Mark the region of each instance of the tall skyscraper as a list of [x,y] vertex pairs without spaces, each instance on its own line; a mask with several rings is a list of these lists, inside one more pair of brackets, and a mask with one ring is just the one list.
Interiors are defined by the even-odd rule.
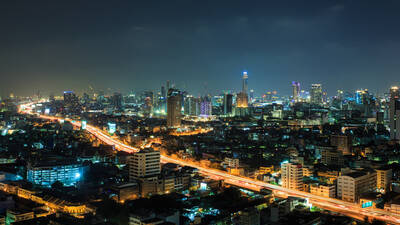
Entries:
[[166,97],[166,93],[167,94],[164,86],[161,86],[161,95],[162,97]]
[[[166,85],[166,89],[168,92],[171,87],[170,86],[170,82],[171,81],[167,80]],[[167,92],[167,94],[168,94],[168,93]]]
[[299,102],[300,92],[300,83],[298,82],[293,81],[292,84],[292,102],[297,103],[295,102]]
[[252,104],[255,100],[254,95],[254,91],[252,88],[249,93],[250,100],[250,104]]
[[242,90],[241,92],[237,94],[237,98],[236,107],[239,108],[247,108],[248,106],[248,93],[247,95],[248,89],[248,76],[247,72],[243,72],[242,83]]
[[114,109],[121,110],[123,107],[123,101],[122,94],[117,92],[115,92],[112,97],[111,100],[112,106],[113,104]]
[[323,97],[322,88],[321,84],[312,84],[310,94],[311,99],[311,103],[320,105],[321,104],[323,103]]
[[181,109],[182,105],[181,100],[182,102],[182,97],[180,91],[176,89],[170,89],[168,90],[167,109],[167,127],[171,128],[175,127],[179,127],[181,124]]
[[246,93],[242,92],[241,92],[237,94],[236,101],[236,107],[239,108],[247,108],[248,106],[248,97]]
[[200,115],[200,102],[199,98],[198,98],[191,96],[186,96],[185,100],[184,101],[184,113],[185,115],[196,116]]
[[242,83],[242,92],[246,93],[247,95],[248,89],[248,75],[246,71],[243,72]]
[[73,91],[64,91],[64,106],[67,113],[76,112],[77,112],[81,110],[78,97],[77,97]]
[[225,94],[224,97],[223,108],[224,106],[224,114],[227,115],[232,114],[233,104],[233,95],[231,94]]
[[394,86],[395,87],[391,87],[390,92],[389,112],[390,126],[390,138],[399,140],[400,138],[400,101],[399,96],[400,98],[400,92],[398,87]]
[[303,189],[303,169],[301,164],[296,164],[287,162],[281,164],[281,175],[282,187],[290,189],[302,191]]
[[210,98],[207,96],[205,96],[201,98],[200,107],[200,115],[203,116],[210,116],[212,112],[212,107]]

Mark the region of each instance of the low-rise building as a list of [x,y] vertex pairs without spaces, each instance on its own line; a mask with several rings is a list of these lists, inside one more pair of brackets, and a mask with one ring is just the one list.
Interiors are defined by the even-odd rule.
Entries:
[[336,196],[336,186],[333,184],[311,184],[310,187],[310,193],[313,194],[324,197],[331,198],[335,198]]
[[337,184],[337,195],[339,199],[350,202],[358,202],[361,194],[364,193],[374,191],[376,188],[376,181],[377,175],[375,171],[371,170],[362,170],[364,171],[359,171],[347,173],[338,177]]

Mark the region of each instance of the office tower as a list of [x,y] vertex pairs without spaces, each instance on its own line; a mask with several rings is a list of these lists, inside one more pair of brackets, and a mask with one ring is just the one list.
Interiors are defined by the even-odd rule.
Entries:
[[224,114],[227,115],[232,114],[233,104],[233,95],[231,94],[225,94],[224,97],[223,108],[224,106]]
[[152,149],[143,149],[138,152],[133,154],[132,154],[131,158],[129,162],[129,179],[132,181],[136,179],[148,177],[158,176],[159,175],[161,170],[160,163],[160,152]]
[[49,188],[54,182],[59,181],[65,186],[73,186],[77,184],[77,182],[81,181],[84,175],[84,167],[79,163],[72,161],[62,160],[64,161],[47,161],[43,160],[38,162],[32,163],[28,163],[27,170],[27,180],[34,184]]
[[79,104],[79,100],[78,98],[73,91],[64,91],[64,107],[67,113],[75,112],[79,112],[80,110]]
[[153,104],[152,103],[152,99],[150,97],[146,97],[144,100],[143,109],[143,114],[146,116],[150,116],[150,115],[152,111]]
[[161,95],[162,97],[166,97],[166,93],[167,94],[164,86],[161,86]]
[[400,95],[399,88],[395,86],[390,88],[390,94],[389,110],[390,128],[390,138],[393,139],[399,140],[400,138],[400,102],[399,97]]
[[356,203],[359,199],[361,194],[369,192],[376,190],[377,177],[377,173],[374,171],[363,170],[365,171],[360,171],[352,172],[339,176],[337,180],[337,196],[340,200]]
[[323,97],[322,88],[321,84],[312,84],[310,94],[311,99],[311,103],[320,105],[321,104],[323,103]]
[[255,101],[254,96],[254,91],[255,90],[251,89],[249,95],[250,99],[250,103],[253,103]]
[[[168,90],[172,88],[170,86],[170,82],[168,79],[166,83],[166,88],[167,92],[170,91]],[[167,94],[168,94],[169,93],[167,93]]]
[[236,107],[239,108],[247,108],[248,106],[248,97],[246,93],[242,92],[241,92],[237,94],[236,101]]
[[248,102],[247,87],[247,83],[248,77],[247,72],[243,72],[242,85],[242,90],[241,92],[237,94],[236,107],[239,108],[247,108],[248,106]]
[[377,187],[378,191],[385,193],[391,190],[392,171],[393,170],[387,167],[383,167],[376,170],[377,174]]
[[247,95],[248,89],[248,75],[246,71],[243,72],[242,83],[242,92],[246,93]]
[[300,83],[298,82],[293,81],[292,84],[292,102],[297,103],[295,102],[299,102],[300,90]]
[[192,96],[188,96],[185,98],[184,105],[184,114],[187,115],[192,116],[196,116],[200,115],[200,102],[199,98],[197,98]]
[[182,107],[181,99],[182,101],[181,93],[179,90],[175,89],[170,89],[168,90],[167,109],[167,127],[171,128],[178,127],[181,125],[181,105]]
[[115,92],[112,96],[111,99],[111,103],[114,109],[118,110],[122,110],[123,106],[123,101],[122,94],[120,93]]
[[301,164],[299,164],[286,162],[281,164],[281,175],[282,187],[290,189],[302,191],[303,189],[303,169]]
[[376,114],[376,130],[379,132],[381,132],[385,130],[384,121],[384,112],[382,111],[377,111]]
[[200,107],[200,115],[203,116],[210,116],[211,114],[212,108],[210,98],[207,96],[205,96],[201,98]]

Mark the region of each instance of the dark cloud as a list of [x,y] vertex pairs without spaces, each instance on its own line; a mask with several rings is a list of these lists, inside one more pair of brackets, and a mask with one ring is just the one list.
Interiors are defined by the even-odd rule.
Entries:
[[207,82],[207,90],[214,93],[224,90],[238,90],[240,86],[240,72],[245,69],[249,71],[249,86],[259,93],[269,90],[277,90],[281,93],[289,94],[291,80],[300,81],[304,87],[318,81],[333,95],[337,89],[367,88],[383,92],[389,86],[398,82],[400,39],[399,23],[400,17],[398,13],[400,1],[331,1],[327,0],[295,1],[210,1],[64,1],[40,1],[5,1],[0,3],[0,57],[1,95],[12,91],[22,95],[30,94],[39,89],[44,93],[52,92],[59,93],[66,88],[80,91],[90,85],[103,89],[107,87],[124,92],[145,89],[157,89],[168,79],[181,87],[185,87],[195,94],[203,94]]

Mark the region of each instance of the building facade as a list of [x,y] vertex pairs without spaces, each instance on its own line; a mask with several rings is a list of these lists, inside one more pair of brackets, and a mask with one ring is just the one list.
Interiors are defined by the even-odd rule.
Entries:
[[285,163],[281,164],[281,175],[282,187],[290,189],[302,191],[303,189],[303,169],[301,164],[291,163]]

